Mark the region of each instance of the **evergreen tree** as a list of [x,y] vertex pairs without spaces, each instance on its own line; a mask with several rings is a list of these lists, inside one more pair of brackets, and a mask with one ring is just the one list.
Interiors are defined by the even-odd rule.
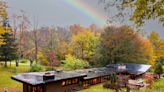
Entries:
[[[16,47],[15,38],[14,40],[13,35],[11,31],[9,31],[3,34],[1,34],[1,39],[3,39],[3,43],[5,44],[1,44],[0,47],[0,60],[5,62],[5,67],[7,67],[7,61],[10,61],[11,63],[11,60],[15,60],[17,57],[16,50],[17,52]],[[10,25],[8,23],[4,22],[4,25],[3,25],[5,29],[6,30],[10,30]]]

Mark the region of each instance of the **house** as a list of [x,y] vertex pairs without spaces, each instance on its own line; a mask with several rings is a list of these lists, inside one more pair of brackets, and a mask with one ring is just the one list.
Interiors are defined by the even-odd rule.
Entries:
[[[118,76],[120,76],[125,75],[130,77],[130,79],[134,79],[144,75],[144,74],[150,67],[150,65],[136,64],[110,64],[105,67],[97,68],[85,69],[81,70],[67,71],[56,71],[40,72],[36,72],[19,74],[15,76],[12,76],[11,78],[22,83],[23,83],[23,92],[74,92],[81,89],[89,87],[89,86],[104,82],[109,81],[111,77],[111,75],[115,74]],[[122,76],[121,78],[123,78]]]

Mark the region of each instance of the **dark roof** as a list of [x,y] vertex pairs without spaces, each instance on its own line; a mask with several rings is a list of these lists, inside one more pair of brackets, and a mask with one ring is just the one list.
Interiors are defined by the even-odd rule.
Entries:
[[84,73],[88,75],[83,79],[89,79],[101,76],[109,75],[115,73],[113,71],[106,67],[103,67],[99,68],[95,68],[80,70],[75,70],[75,72],[82,73]]
[[[112,70],[116,72],[128,72],[130,74],[139,75],[144,73],[148,71],[151,66],[152,65],[140,64],[110,64],[105,67],[112,69],[110,70]],[[120,70],[117,68],[121,65],[127,66],[126,67],[126,69]]]
[[17,81],[33,85],[45,84],[46,83],[57,81],[67,79],[80,77],[84,77],[87,75],[82,73],[78,73],[71,71],[67,72],[63,71],[59,73],[59,72],[54,71],[50,71],[48,72],[52,74],[50,75],[54,75],[54,79],[47,81],[45,81],[44,82],[43,77],[47,72],[37,72],[27,73],[19,74],[15,76],[12,76],[12,79],[17,80]]
[[115,73],[124,72],[128,72],[130,74],[139,75],[144,73],[151,67],[150,65],[138,64],[122,64],[126,66],[126,69],[122,70],[120,70],[117,68],[121,65],[119,64],[110,64],[105,67],[97,68],[85,69],[81,70],[67,71],[68,72],[63,71],[59,72],[57,71],[53,71],[49,72],[53,77],[54,75],[54,78],[48,81],[44,81],[43,75],[44,76],[46,72],[37,72],[27,73],[19,74],[15,76],[12,77],[12,79],[25,83],[32,85],[44,84],[46,83],[62,80],[73,78],[82,77],[85,79],[89,79],[101,76],[109,75]]

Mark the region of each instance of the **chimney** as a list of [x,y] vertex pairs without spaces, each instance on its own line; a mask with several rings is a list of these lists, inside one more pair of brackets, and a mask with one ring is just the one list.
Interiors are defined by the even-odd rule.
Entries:
[[55,79],[55,75],[52,73],[48,72],[44,74],[43,77],[43,81],[50,81]]

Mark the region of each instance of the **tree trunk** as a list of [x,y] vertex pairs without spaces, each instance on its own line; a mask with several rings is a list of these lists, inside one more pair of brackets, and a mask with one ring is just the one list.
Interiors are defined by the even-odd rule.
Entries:
[[159,78],[160,80],[160,74],[158,74]]
[[7,67],[7,61],[5,61],[5,67]]
[[36,65],[38,63],[37,56],[38,52],[38,48],[37,37],[37,30],[34,30],[34,37],[35,49],[35,55]]
[[19,60],[14,61],[16,62],[16,67],[20,66],[19,65]]
[[10,68],[11,66],[11,60],[10,62]]
[[30,66],[32,66],[33,60],[30,59]]
[[127,88],[127,92],[130,92],[130,88],[128,86]]

